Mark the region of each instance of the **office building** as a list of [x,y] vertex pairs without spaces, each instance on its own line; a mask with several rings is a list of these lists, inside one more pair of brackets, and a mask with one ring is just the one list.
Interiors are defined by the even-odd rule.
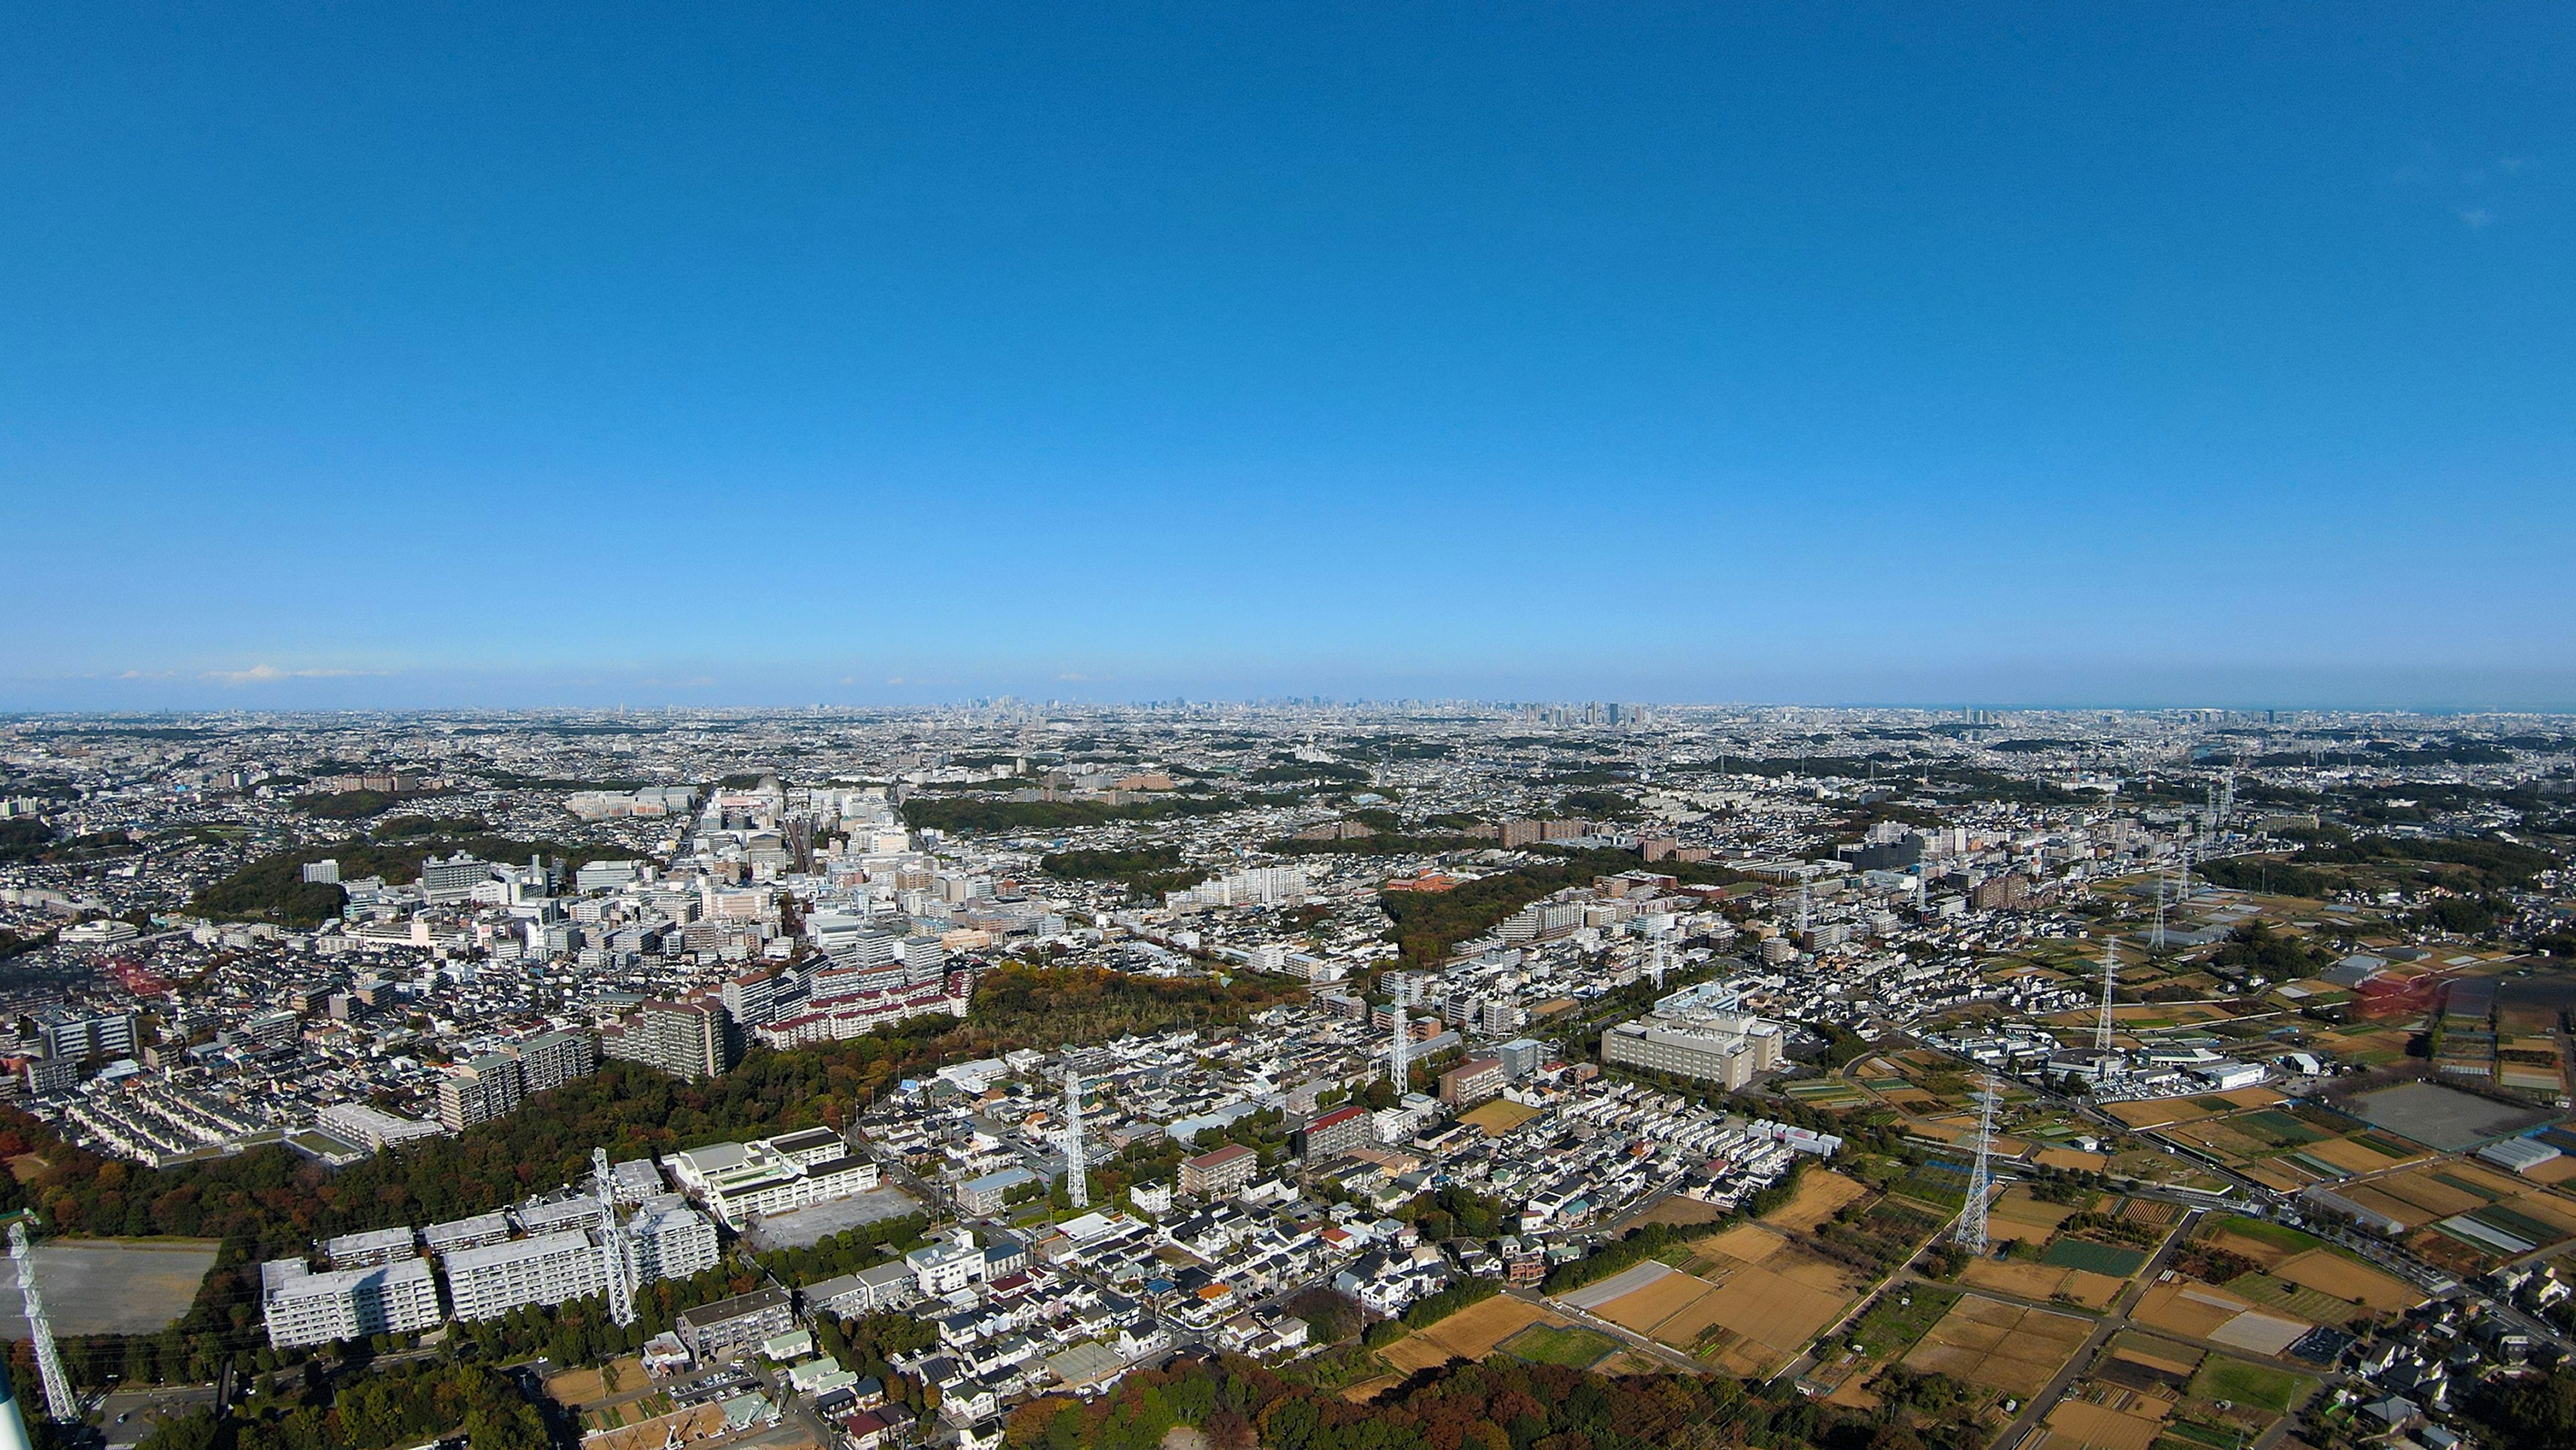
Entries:
[[1603,1036],[1602,1059],[1609,1065],[1711,1081],[1733,1091],[1747,1086],[1757,1074],[1777,1069],[1782,1059],[1783,1036],[1779,1024],[1747,1014],[1711,1013],[1682,1018],[1642,1018],[1616,1026]]

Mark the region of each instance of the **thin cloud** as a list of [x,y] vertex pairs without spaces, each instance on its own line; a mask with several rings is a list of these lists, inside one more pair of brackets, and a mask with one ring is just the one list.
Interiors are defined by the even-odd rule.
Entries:
[[244,670],[230,671],[203,671],[199,677],[230,685],[266,683],[297,679],[372,677],[387,675],[389,671],[336,668],[310,668],[290,670],[268,664],[259,664]]

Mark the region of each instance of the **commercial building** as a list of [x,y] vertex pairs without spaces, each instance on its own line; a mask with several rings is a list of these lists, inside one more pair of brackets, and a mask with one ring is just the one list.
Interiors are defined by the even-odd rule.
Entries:
[[363,1338],[377,1333],[405,1333],[434,1327],[441,1319],[436,1285],[427,1261],[416,1256],[393,1263],[315,1274],[302,1259],[281,1259],[262,1264],[263,1312],[271,1344],[278,1348],[303,1347]]
[[1237,1144],[1230,1144],[1205,1154],[1183,1160],[1179,1172],[1180,1186],[1184,1192],[1210,1198],[1232,1193],[1249,1185],[1259,1168],[1258,1156],[1250,1148]]
[[558,1304],[604,1292],[602,1255],[588,1233],[574,1228],[529,1238],[456,1251],[445,1256],[442,1264],[456,1317],[463,1320],[495,1319],[519,1307]]
[[1779,1024],[1745,1014],[1709,1013],[1685,1018],[1643,1018],[1618,1025],[1603,1036],[1602,1053],[1606,1064],[1715,1082],[1732,1091],[1747,1086],[1758,1073],[1777,1069],[1782,1059],[1783,1037]]

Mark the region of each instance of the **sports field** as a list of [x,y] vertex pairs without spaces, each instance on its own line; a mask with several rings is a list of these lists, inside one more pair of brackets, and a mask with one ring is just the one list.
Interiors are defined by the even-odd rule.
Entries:
[[[57,1335],[152,1334],[166,1328],[185,1314],[216,1258],[218,1241],[198,1239],[55,1239],[32,1248],[36,1278],[52,1326]],[[24,1339],[28,1331],[12,1278],[9,1291],[0,1292],[0,1337]]]

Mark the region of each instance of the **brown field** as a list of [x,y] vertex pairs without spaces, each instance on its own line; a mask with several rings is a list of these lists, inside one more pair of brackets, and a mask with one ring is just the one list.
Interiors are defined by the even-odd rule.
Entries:
[[2033,1161],[2040,1166],[2064,1170],[2099,1172],[2107,1167],[2109,1160],[2106,1155],[2065,1148],[2050,1148],[2040,1150],[2033,1155]]
[[2033,1228],[2053,1230],[2066,1218],[2077,1212],[2076,1206],[2041,1202],[2032,1196],[2026,1186],[2015,1185],[1991,1203],[1988,1212],[1991,1221]]
[[2068,1315],[2021,1308],[1968,1294],[1904,1357],[1903,1364],[1919,1372],[1938,1372],[2004,1394],[2024,1398],[2042,1388],[2090,1332],[2090,1322]]
[[2369,1173],[2407,1160],[2389,1158],[2364,1145],[2340,1137],[2308,1145],[2301,1151],[2313,1158],[2353,1173]]
[[2038,1264],[1982,1259],[1971,1262],[1959,1277],[1963,1283],[2031,1299],[2047,1300],[2061,1294],[2091,1309],[2107,1307],[2123,1287],[2126,1281],[2091,1272]]
[[2332,1191],[2358,1205],[2388,1216],[2411,1229],[2441,1215],[2428,1212],[2419,1206],[2366,1185],[2343,1185]]
[[2414,1170],[2375,1180],[2368,1187],[2420,1210],[2418,1216],[2444,1217],[2487,1206],[2490,1198],[2436,1181],[2428,1170]]
[[1375,1398],[1379,1393],[1403,1383],[1403,1376],[1385,1375],[1362,1381],[1346,1387],[1340,1392],[1343,1398],[1351,1403],[1363,1404]]
[[2525,1177],[2530,1181],[2550,1185],[2564,1184],[2576,1178],[2576,1157],[2563,1156],[2535,1167]]
[[2222,1229],[2208,1235],[2206,1241],[2212,1248],[2250,1260],[2265,1271],[2270,1271],[2291,1257],[2295,1251]]
[[1656,1326],[1712,1292],[1715,1286],[1692,1275],[1674,1273],[1602,1305],[1591,1311],[1598,1317],[1651,1337]]
[[1761,1264],[1788,1244],[1780,1234],[1756,1224],[1739,1224],[1720,1234],[1693,1242],[1689,1247],[1704,1258],[1724,1257],[1740,1264]]
[[1687,1226],[1717,1222],[1726,1216],[1724,1211],[1700,1200],[1674,1195],[1662,1199],[1638,1217],[1640,1223],[1660,1223],[1677,1226]]
[[2236,1165],[2235,1172],[2267,1188],[2282,1192],[2293,1192],[2318,1179],[2314,1175],[2302,1173],[2296,1165],[2276,1163],[2265,1160]]
[[545,1382],[546,1394],[559,1403],[576,1409],[601,1402],[620,1392],[638,1390],[648,1386],[650,1381],[638,1357],[630,1355],[611,1362],[618,1373],[618,1390],[606,1388],[601,1370],[597,1368],[578,1369],[554,1376]]
[[2049,1450],[2148,1450],[2163,1427],[2161,1419],[2123,1413],[2079,1399],[2069,1398],[2057,1405],[2046,1418]]
[[2508,1200],[2505,1206],[2515,1212],[2557,1228],[2562,1236],[2576,1235],[2576,1201],[2556,1193],[2526,1191],[2520,1196]]
[[1810,1170],[1800,1176],[1793,1197],[1787,1204],[1764,1215],[1762,1221],[1795,1230],[1811,1232],[1846,1205],[1868,1196],[1870,1190],[1858,1182],[1829,1170]]
[[2225,1290],[2193,1280],[2181,1279],[2152,1286],[2142,1297],[2131,1318],[2137,1323],[2196,1339],[2206,1338],[2252,1306],[2250,1302]]
[[2189,1098],[2172,1098],[2116,1103],[2108,1106],[2107,1111],[2132,1128],[2153,1128],[2200,1120],[2214,1115],[2212,1110],[2198,1106]]
[[2400,1311],[2424,1302],[2424,1296],[2409,1285],[2384,1273],[2321,1248],[2288,1258],[2271,1270],[2275,1277],[2348,1301],[2358,1301],[2372,1311]]
[[1459,1121],[1477,1127],[1487,1138],[1499,1138],[1539,1117],[1541,1110],[1501,1099],[1493,1099],[1459,1116]]
[[1445,1363],[1452,1358],[1482,1360],[1501,1342],[1534,1323],[1546,1323],[1563,1328],[1572,1322],[1535,1304],[1509,1295],[1498,1295],[1460,1311],[1381,1350],[1382,1355],[1400,1372],[1408,1374]]
[[[1784,1359],[1804,1346],[1851,1303],[1851,1295],[1817,1287],[1762,1268],[1748,1267],[1730,1278],[1704,1305],[1694,1306],[1687,1317],[1705,1316],[1706,1322],[1722,1325],[1750,1340],[1780,1352]],[[1659,1333],[1669,1343],[1689,1343],[1689,1339]],[[1694,1337],[1702,1325],[1689,1329]]]

